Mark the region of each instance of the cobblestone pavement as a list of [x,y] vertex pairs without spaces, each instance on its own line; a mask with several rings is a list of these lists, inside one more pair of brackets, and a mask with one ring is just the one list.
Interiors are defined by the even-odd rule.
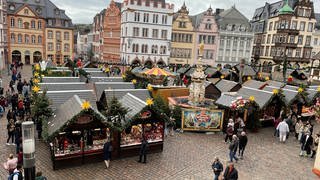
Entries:
[[[37,141],[36,145],[36,167],[46,175],[49,180],[102,180],[109,179],[126,180],[155,179],[202,180],[213,179],[211,164],[215,156],[219,156],[225,166],[228,159],[228,145],[224,143],[222,134],[185,133],[165,138],[164,151],[161,153],[149,155],[147,164],[136,163],[137,157],[123,159],[112,161],[110,169],[105,169],[104,164],[100,162],[76,167],[53,171],[48,147],[45,143]],[[291,136],[286,144],[281,144],[273,136],[273,128],[264,128],[257,133],[248,135],[249,141],[245,154],[244,160],[240,160],[235,166],[239,172],[239,179],[250,180],[310,180],[317,179],[311,171],[315,159],[299,157],[299,146],[297,141]],[[14,146],[6,146],[5,141],[7,137],[6,124],[6,119],[2,118],[0,122],[0,142],[0,163],[5,162],[9,153],[14,153]],[[7,179],[7,171],[0,167],[0,179]],[[30,73],[30,66],[23,70],[23,76],[26,72]],[[4,84],[8,82],[6,75],[3,78]],[[315,132],[319,129],[319,125],[316,125]]]

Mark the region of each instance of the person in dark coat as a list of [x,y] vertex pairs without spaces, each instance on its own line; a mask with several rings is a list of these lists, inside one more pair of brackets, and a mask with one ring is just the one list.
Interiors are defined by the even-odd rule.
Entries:
[[142,162],[142,157],[143,155],[144,159],[143,163],[146,163],[147,155],[148,142],[145,138],[145,137],[142,139],[141,146],[139,160],[138,162]]
[[232,137],[232,141],[230,145],[229,146],[229,152],[230,162],[233,162],[233,159],[235,159],[237,163],[238,159],[236,156],[237,150],[239,143],[238,139],[236,135],[233,135]]
[[243,154],[248,141],[248,139],[245,132],[243,131],[242,131],[240,136],[239,139],[239,155],[240,159],[243,159]]
[[312,137],[310,132],[307,132],[301,139],[301,149],[300,156],[307,156],[311,154],[311,151],[313,143],[313,137]]
[[107,169],[108,167],[109,169],[110,163],[112,149],[112,146],[110,140],[108,139],[106,143],[105,143],[103,148],[104,156],[104,161]]
[[21,135],[22,137],[21,127],[17,126],[15,128],[15,135],[14,133],[16,148],[16,154],[20,153],[19,152],[20,147],[22,138]]
[[19,94],[22,94],[23,86],[23,84],[20,78],[17,84],[17,90]]
[[38,139],[42,139],[42,121],[40,120],[38,120],[36,124],[36,129],[38,133]]
[[223,170],[223,165],[220,161],[218,157],[216,157],[214,163],[213,161],[212,167],[214,174],[214,180],[218,180],[218,179],[220,175]]
[[224,180],[237,180],[238,178],[238,172],[235,168],[233,163],[229,163],[229,164],[225,170],[224,175]]

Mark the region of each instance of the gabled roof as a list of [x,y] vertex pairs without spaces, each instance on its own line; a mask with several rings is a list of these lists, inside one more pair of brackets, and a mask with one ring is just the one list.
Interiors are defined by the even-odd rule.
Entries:
[[232,89],[233,88],[238,85],[239,85],[239,84],[233,81],[225,80],[226,79],[222,79],[216,83],[216,87],[221,91],[219,92],[230,92]]
[[96,102],[96,98],[93,90],[71,90],[69,91],[48,91],[47,94],[46,94],[52,104],[51,103],[51,107],[54,111],[55,110],[62,104],[63,104],[69,99],[75,95],[77,95],[82,99],[84,99],[90,102],[91,106],[96,109],[97,109]]
[[108,90],[125,89],[133,89],[135,88],[133,83],[129,82],[96,82],[95,84],[94,82],[94,87],[97,97],[99,99],[104,91],[104,90]]
[[233,6],[233,7],[230,8],[222,12],[217,16],[218,20],[217,23],[218,23],[220,27],[222,27],[228,24],[237,24],[246,25],[248,29],[250,26],[248,18],[243,15],[242,13]]
[[71,82],[80,82],[80,78],[78,77],[43,77],[42,80],[43,83],[56,83]]
[[234,101],[236,100],[238,96],[237,97],[237,93],[222,93],[222,95],[216,100],[215,104],[226,107],[230,107],[233,100]]
[[128,93],[122,97],[119,101],[124,107],[128,108],[129,111],[128,112],[126,115],[126,117],[127,119],[131,119],[133,117],[137,114],[141,112],[143,108],[147,106],[147,104],[143,101],[130,93]]
[[282,91],[286,102],[284,102],[288,105],[289,105],[296,99],[298,95],[298,91],[293,90],[291,89],[281,88],[278,86],[272,86],[268,85],[270,86],[266,86],[262,89],[265,91],[268,91],[273,93],[274,88],[275,89],[279,90],[280,88]]
[[269,80],[266,82],[268,86],[274,86],[272,87],[282,88],[285,84],[282,82],[275,81],[271,80]]
[[255,80],[249,80],[245,82],[245,84],[244,82],[242,86],[245,87],[253,88],[256,89],[260,89],[268,83],[264,82],[263,82]]
[[267,106],[273,96],[273,93],[268,91],[260,90],[254,88],[244,87],[243,87],[237,92],[239,96],[241,96],[246,99],[249,99],[251,95],[252,96],[255,98],[255,102],[259,105],[260,109],[262,109]]
[[[246,65],[244,65],[243,70],[243,76],[255,76],[257,73],[252,66]],[[239,73],[240,69],[240,64],[237,64],[235,67],[238,71]]]
[[109,77],[106,75],[108,74],[101,71],[85,71],[90,74],[90,77]]
[[94,82],[92,83],[99,82],[124,82],[122,77],[91,77],[90,80],[90,82]]
[[147,89],[115,89],[113,90],[104,90],[104,96],[105,96],[107,100],[111,100],[114,97],[118,99],[122,98],[122,97],[128,93],[135,96],[136,97],[145,102],[147,100],[145,99],[151,98],[150,93]]
[[69,82],[67,83],[39,83],[40,88],[41,90],[54,91],[58,91],[75,90],[88,90],[90,89],[85,83],[81,82]]

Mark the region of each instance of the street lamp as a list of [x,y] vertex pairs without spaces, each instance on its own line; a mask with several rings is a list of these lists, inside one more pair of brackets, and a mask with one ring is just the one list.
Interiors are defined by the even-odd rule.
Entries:
[[34,123],[31,121],[27,121],[22,123],[22,134],[23,156],[23,160],[24,174],[25,180],[34,180],[35,178],[35,148],[34,129]]

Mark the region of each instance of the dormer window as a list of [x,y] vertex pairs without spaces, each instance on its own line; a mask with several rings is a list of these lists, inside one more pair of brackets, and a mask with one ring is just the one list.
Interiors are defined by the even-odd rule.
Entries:
[[28,15],[29,13],[28,9],[25,9],[24,12],[25,15]]
[[11,11],[15,10],[15,7],[12,3],[10,6],[9,4],[9,8]]
[[59,9],[56,9],[55,12],[56,15],[59,15],[60,13]]
[[37,13],[40,14],[42,13],[42,11],[41,7],[37,7],[36,10]]

